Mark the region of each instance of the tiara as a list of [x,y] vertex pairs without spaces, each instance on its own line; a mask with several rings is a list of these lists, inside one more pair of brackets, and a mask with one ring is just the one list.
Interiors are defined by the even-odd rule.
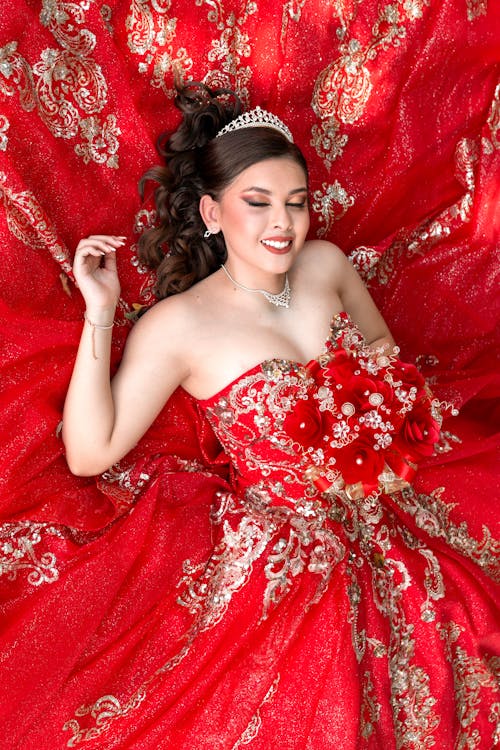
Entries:
[[227,133],[236,131],[243,128],[260,127],[267,127],[275,129],[284,135],[289,141],[293,143],[293,137],[289,128],[275,115],[258,106],[254,109],[243,113],[223,127],[215,136],[217,138]]

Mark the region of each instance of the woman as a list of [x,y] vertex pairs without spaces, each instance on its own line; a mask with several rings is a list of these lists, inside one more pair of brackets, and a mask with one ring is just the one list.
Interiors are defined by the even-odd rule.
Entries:
[[[482,556],[464,530],[454,533],[437,498],[417,496],[410,486],[419,460],[431,453],[439,435],[439,410],[414,367],[399,362],[389,330],[357,275],[340,250],[326,242],[308,241],[307,169],[286,125],[259,108],[241,116],[239,102],[224,92],[191,85],[177,97],[184,121],[166,143],[166,170],[155,170],[160,227],[144,237],[142,260],[157,268],[159,301],[131,331],[120,368],[109,385],[109,356],[114,312],[119,292],[115,258],[124,238],[96,235],[79,243],[74,272],[87,306],[83,335],[65,407],[63,434],[70,469],[78,475],[100,474],[134,447],[179,385],[196,400],[200,413],[208,419],[230,461],[230,485],[212,498],[213,547],[204,560],[179,560],[178,592],[167,595],[160,640],[149,630],[120,666],[120,680],[104,676],[119,689],[90,695],[64,728],[73,733],[69,745],[96,743],[95,747],[232,748],[392,748],[451,747],[466,740],[488,748],[495,740],[495,658],[482,655],[494,626],[495,612],[489,576],[492,556]],[[464,597],[474,589],[473,607]]]

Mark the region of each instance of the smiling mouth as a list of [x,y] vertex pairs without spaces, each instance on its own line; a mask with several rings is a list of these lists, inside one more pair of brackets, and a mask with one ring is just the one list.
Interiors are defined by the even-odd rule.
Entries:
[[268,249],[275,252],[283,252],[289,249],[292,244],[292,240],[288,239],[283,241],[275,240],[261,240],[262,244]]

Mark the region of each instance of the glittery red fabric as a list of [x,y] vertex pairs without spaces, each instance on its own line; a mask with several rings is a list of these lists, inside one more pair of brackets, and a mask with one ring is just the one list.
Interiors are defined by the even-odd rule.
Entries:
[[[500,123],[499,57],[500,6],[487,0],[393,2],[224,2],[148,0],[21,3],[5,0],[0,13],[0,229],[1,431],[0,466],[0,746],[6,750],[58,750],[63,747],[214,750],[285,748],[291,750],[492,747],[499,743],[493,683],[499,652],[497,593],[491,581],[498,552],[490,537],[498,532],[498,287]],[[179,389],[137,448],[103,478],[78,480],[68,472],[58,431],[65,392],[81,330],[83,306],[70,274],[72,251],[80,237],[96,232],[128,234],[129,243],[119,256],[122,298],[114,340],[113,367],[119,360],[134,304],[151,304],[151,278],[137,262],[136,243],[142,228],[153,220],[150,203],[140,204],[135,185],[155,159],[154,139],[179,121],[172,100],[174,77],[234,87],[249,106],[260,104],[285,119],[310,162],[312,233],[339,243],[363,275],[407,360],[418,364],[437,397],[461,408],[460,416],[445,420],[438,455],[423,458],[409,495],[387,494],[376,549],[361,548],[363,523],[350,527],[338,510],[326,563],[323,537],[313,561],[298,554],[297,538],[278,535],[260,549],[258,532],[231,505],[235,474],[204,410]],[[203,603],[217,582],[228,601],[212,601],[211,620],[203,619]],[[279,580],[274,604],[263,619],[263,586]],[[316,603],[312,603],[328,558],[339,561]],[[245,546],[232,532],[239,520],[248,524]],[[370,559],[370,577],[361,569],[359,553]]]

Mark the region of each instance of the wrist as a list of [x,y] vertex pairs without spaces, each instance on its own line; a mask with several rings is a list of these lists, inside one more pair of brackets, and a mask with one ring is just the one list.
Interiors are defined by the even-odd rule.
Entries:
[[[86,325],[90,327],[91,331],[92,353],[94,361],[100,358],[97,356],[96,339],[96,330],[102,332],[111,333],[114,326],[114,321],[108,322],[101,322],[97,323],[95,319],[92,319],[86,311],[84,314],[84,318]],[[99,320],[104,320],[104,317],[100,317]],[[110,317],[108,312],[107,318]]]
[[114,322],[115,307],[107,308],[87,308],[84,313],[84,318],[88,323],[97,327],[112,327]]

